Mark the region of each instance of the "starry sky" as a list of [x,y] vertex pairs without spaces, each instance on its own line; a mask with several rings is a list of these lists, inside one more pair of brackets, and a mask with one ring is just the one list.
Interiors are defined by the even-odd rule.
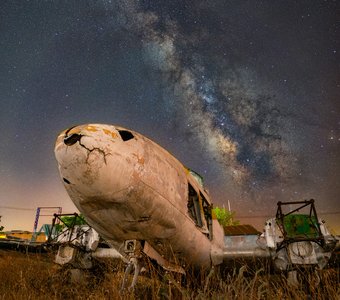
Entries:
[[[275,214],[277,201],[294,201],[314,198],[319,212],[334,227],[339,226],[340,202],[340,177],[339,29],[336,20],[336,1],[325,0],[277,1],[175,0],[171,1],[47,0],[1,0],[0,7],[0,212],[5,229],[32,229],[36,206],[62,206],[64,212],[73,212],[75,208],[65,192],[59,176],[53,150],[56,137],[60,131],[74,125],[94,122],[118,125],[135,130],[154,140],[174,155],[185,165],[201,174],[214,203],[226,206],[228,199],[239,220],[263,223],[266,217]],[[48,223],[51,217],[43,217],[41,223]]]

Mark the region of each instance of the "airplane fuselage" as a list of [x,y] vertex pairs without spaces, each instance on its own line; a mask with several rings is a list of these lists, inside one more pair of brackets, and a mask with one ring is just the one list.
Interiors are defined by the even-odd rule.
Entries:
[[136,240],[146,242],[162,256],[173,262],[184,262],[203,267],[207,267],[221,262],[220,257],[223,246],[223,230],[211,213],[212,204],[207,193],[193,173],[182,165],[179,161],[163,148],[139,133],[116,126],[97,124],[89,124],[74,127],[62,132],[59,136],[56,143],[55,152],[65,187],[73,202],[89,223],[103,238],[114,241],[117,245],[127,240]]

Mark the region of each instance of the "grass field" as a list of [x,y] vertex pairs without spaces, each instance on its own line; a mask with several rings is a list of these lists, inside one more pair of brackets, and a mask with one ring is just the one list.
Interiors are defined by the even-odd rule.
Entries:
[[321,283],[315,288],[313,276],[305,278],[305,285],[295,288],[288,285],[284,276],[278,275],[268,275],[260,271],[247,270],[243,267],[237,270],[233,270],[223,278],[213,272],[195,278],[195,276],[188,276],[186,282],[181,284],[179,279],[170,274],[145,276],[140,276],[134,292],[120,295],[119,291],[124,271],[124,265],[109,263],[105,263],[105,272],[101,272],[97,277],[89,277],[86,282],[74,284],[70,283],[68,270],[61,270],[59,266],[54,264],[52,255],[25,254],[0,250],[0,299],[104,299],[326,299],[340,299],[339,269],[333,269],[320,271]]

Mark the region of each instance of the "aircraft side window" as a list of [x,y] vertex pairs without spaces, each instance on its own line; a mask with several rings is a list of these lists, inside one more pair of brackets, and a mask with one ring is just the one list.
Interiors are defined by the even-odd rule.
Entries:
[[197,226],[202,227],[203,225],[199,200],[199,196],[193,187],[189,184],[189,193],[188,202],[187,207],[188,205],[188,211],[191,218],[193,219]]
[[211,240],[212,236],[212,221],[211,206],[206,199],[202,193],[200,193],[201,198],[202,200],[202,204],[204,215],[205,220],[209,231],[209,237]]

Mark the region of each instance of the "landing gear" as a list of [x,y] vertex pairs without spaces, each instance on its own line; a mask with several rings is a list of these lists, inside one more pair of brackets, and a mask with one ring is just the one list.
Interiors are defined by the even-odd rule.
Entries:
[[120,290],[122,294],[123,293],[126,291],[128,280],[129,273],[130,275],[133,269],[134,271],[134,273],[132,281],[130,285],[127,290],[128,290],[128,292],[132,292],[137,282],[138,276],[143,266],[143,263],[141,258],[137,257],[131,257],[125,271],[124,276]]
[[[144,257],[142,252],[143,250],[143,242],[135,240],[128,240],[125,242],[124,249],[125,253],[129,255],[129,259],[128,264],[125,270],[124,276],[121,287],[120,291],[122,294],[127,291],[131,293],[134,289],[137,282],[138,277],[144,265]],[[129,287],[127,289],[128,282],[128,278],[132,271],[134,272],[133,278],[131,283]]]

